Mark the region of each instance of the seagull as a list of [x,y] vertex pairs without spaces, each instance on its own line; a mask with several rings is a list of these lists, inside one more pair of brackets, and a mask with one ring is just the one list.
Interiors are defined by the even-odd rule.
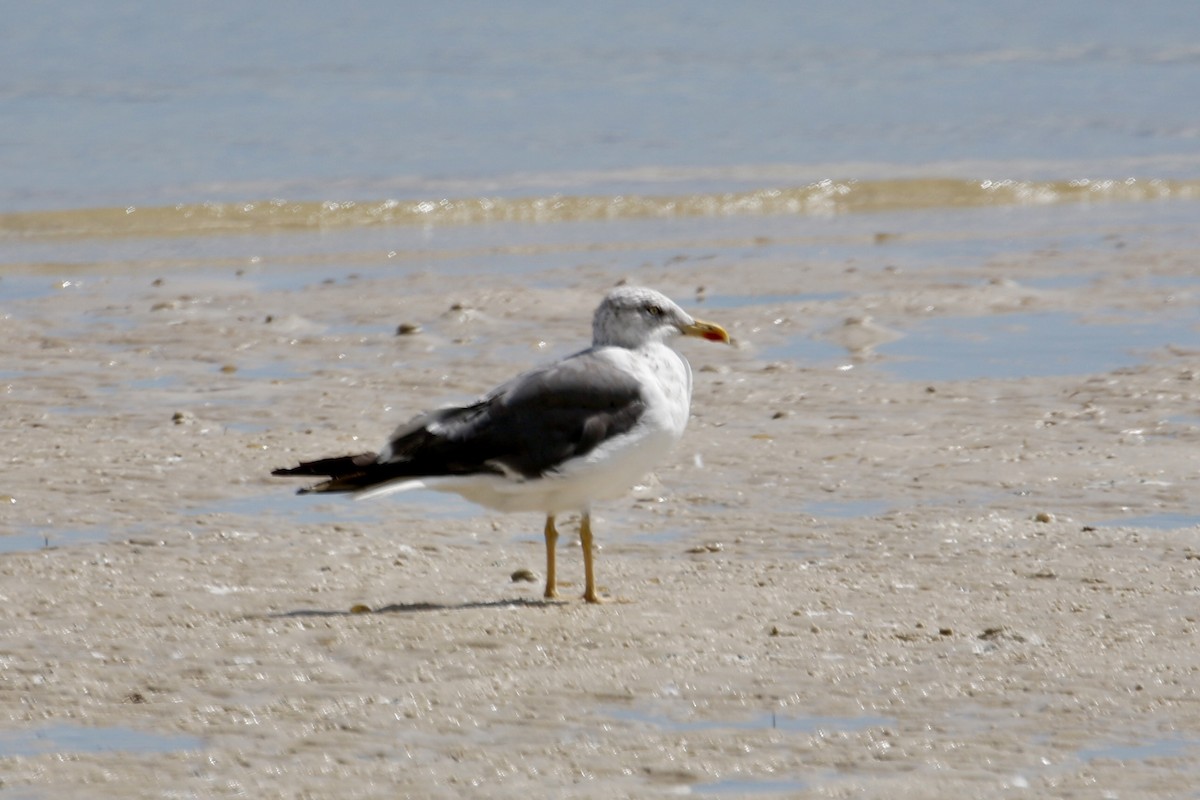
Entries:
[[608,292],[594,313],[592,346],[558,361],[518,375],[468,405],[442,408],[419,415],[396,429],[379,452],[325,458],[274,471],[275,476],[318,476],[326,479],[297,493],[354,493],[360,500],[419,488],[455,493],[481,506],[504,512],[539,512],[545,515],[546,580],[544,598],[557,598],[556,566],[557,516],[569,512],[581,513],[580,534],[585,572],[584,601],[600,604],[594,577],[592,503],[619,497],[655,466],[683,434],[689,416],[692,379],[689,363],[666,343],[679,334],[729,344],[730,336],[722,326],[693,318],[665,295],[647,288],[620,286]]

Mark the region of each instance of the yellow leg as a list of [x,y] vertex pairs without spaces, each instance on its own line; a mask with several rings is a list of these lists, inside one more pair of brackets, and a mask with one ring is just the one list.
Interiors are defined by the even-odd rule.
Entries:
[[585,571],[585,588],[584,599],[590,603],[600,603],[604,601],[596,594],[593,559],[593,536],[590,521],[590,513],[584,512],[581,519],[580,530],[580,537],[582,546]]
[[558,534],[555,524],[555,519],[554,515],[547,515],[544,532],[546,551],[546,561],[547,565],[544,598],[551,599],[558,597],[556,582],[556,546]]

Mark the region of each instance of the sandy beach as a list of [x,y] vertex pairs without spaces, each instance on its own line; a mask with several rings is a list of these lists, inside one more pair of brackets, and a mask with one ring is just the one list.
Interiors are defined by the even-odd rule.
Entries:
[[[250,273],[91,273],[3,308],[3,527],[0,543],[0,798],[415,797],[1195,797],[1200,764],[1200,528],[1196,524],[1200,385],[1195,323],[1197,242],[1121,232],[1082,246],[1020,252],[982,263],[950,259],[914,270],[895,265],[886,235],[845,257],[784,263],[749,246],[740,261],[684,253],[620,272],[563,259],[562,269],[446,280],[431,271],[336,276],[292,288],[262,288]],[[584,346],[595,302],[619,278],[656,287],[732,332],[736,347],[681,342],[696,374],[691,427],[671,460],[622,500],[596,508],[599,584],[612,603],[586,606],[575,523],[568,521],[558,561],[568,601],[543,603],[540,582],[513,581],[514,572],[544,570],[537,515],[501,516],[431,493],[367,503],[298,497],[269,471],[301,459],[377,447],[391,427],[429,406],[470,398],[513,373]],[[951,317],[1007,326],[1068,319],[1079,340],[1152,323],[1179,326],[1179,339],[1106,369],[1058,364],[1025,376],[913,377],[920,364],[895,347]]]

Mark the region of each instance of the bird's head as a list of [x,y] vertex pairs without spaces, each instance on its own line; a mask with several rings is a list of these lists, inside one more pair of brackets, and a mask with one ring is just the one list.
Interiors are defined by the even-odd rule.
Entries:
[[593,322],[593,344],[598,345],[610,345],[635,348],[652,341],[660,342],[671,336],[681,334],[727,343],[731,340],[725,329],[716,324],[695,319],[662,293],[647,288],[623,286],[610,290],[596,310]]

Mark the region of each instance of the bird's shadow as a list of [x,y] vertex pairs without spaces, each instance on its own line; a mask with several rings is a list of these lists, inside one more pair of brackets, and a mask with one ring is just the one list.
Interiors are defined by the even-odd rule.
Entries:
[[276,619],[319,617],[348,617],[375,614],[407,614],[442,611],[460,611],[486,609],[527,608],[553,608],[569,604],[564,600],[550,600],[539,598],[515,598],[504,600],[481,601],[458,603],[441,603],[423,602],[390,604],[376,608],[357,608],[349,610],[317,609],[299,609],[262,615],[263,618]]

